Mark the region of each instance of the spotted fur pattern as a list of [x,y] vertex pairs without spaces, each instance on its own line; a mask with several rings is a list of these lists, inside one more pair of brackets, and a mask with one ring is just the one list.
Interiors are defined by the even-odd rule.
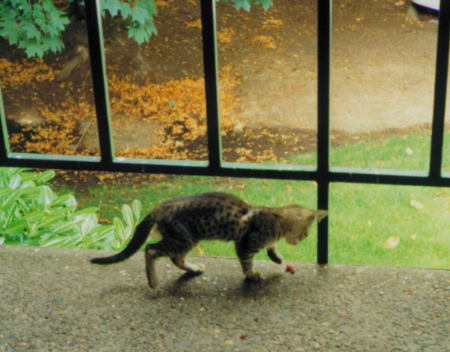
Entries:
[[134,236],[123,251],[111,257],[91,259],[93,263],[104,264],[119,262],[129,257],[137,251],[146,240],[151,229],[155,225],[162,238],[159,242],[147,245],[145,251],[146,269],[149,286],[153,288],[157,286],[157,277],[155,267],[155,260],[164,256],[169,257],[176,266],[188,272],[201,274],[204,270],[201,266],[188,263],[185,258],[188,252],[196,246],[199,241],[214,239],[226,241],[234,241],[237,254],[244,274],[247,280],[256,281],[260,280],[259,274],[253,270],[253,256],[262,249],[266,249],[269,257],[274,263],[283,264],[283,259],[276,249],[276,242],[283,237],[290,244],[295,245],[306,237],[313,221],[319,221],[327,215],[326,211],[309,209],[296,205],[291,205],[274,208],[251,206],[237,197],[229,194],[217,192],[178,197],[163,203],[152,212],[137,226]]

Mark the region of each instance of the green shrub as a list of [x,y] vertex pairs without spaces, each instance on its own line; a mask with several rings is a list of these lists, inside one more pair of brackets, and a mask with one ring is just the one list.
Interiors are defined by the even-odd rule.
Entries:
[[141,215],[141,203],[135,199],[131,206],[123,205],[122,210],[122,219],[115,217],[111,225],[99,224],[96,206],[77,210],[77,202],[74,196],[70,194],[56,195],[47,182],[55,176],[54,171],[48,170],[40,173],[18,168],[0,168],[0,244],[12,244],[61,247],[119,249],[131,234]]
[[[11,45],[15,45],[24,50],[28,57],[41,57],[48,52],[60,52],[64,46],[61,35],[70,22],[69,17],[70,13],[68,4],[74,4],[83,8],[85,2],[78,0],[70,0],[64,2],[53,0],[0,0],[0,36],[6,39]],[[140,44],[147,42],[151,36],[157,33],[153,19],[157,12],[154,0],[138,0],[134,1],[112,0],[101,0],[101,15],[108,13],[111,18],[120,17],[126,25],[128,36]],[[266,11],[272,4],[272,0],[221,0],[223,1],[232,2],[236,9],[250,10],[252,6],[261,5]]]

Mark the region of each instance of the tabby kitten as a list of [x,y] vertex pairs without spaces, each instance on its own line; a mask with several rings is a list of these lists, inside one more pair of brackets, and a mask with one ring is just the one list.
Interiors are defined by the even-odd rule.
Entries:
[[115,255],[108,257],[91,259],[91,263],[106,264],[118,262],[126,259],[135,253],[146,240],[151,229],[155,224],[162,238],[158,243],[148,244],[145,250],[146,270],[149,286],[153,288],[157,287],[157,276],[155,270],[155,259],[167,255],[175,265],[181,269],[193,273],[203,273],[203,266],[187,263],[185,259],[187,253],[196,246],[199,241],[206,239],[215,239],[235,242],[236,252],[246,279],[252,281],[260,281],[259,273],[253,271],[253,257],[260,250],[266,248],[268,256],[274,262],[280,264],[284,261],[276,250],[276,241],[284,237],[289,244],[295,245],[307,237],[310,228],[314,220],[321,221],[327,214],[326,210],[312,210],[296,205],[291,205],[275,208],[262,207],[249,205],[237,197],[226,193],[204,193],[200,194],[178,197],[163,203],[148,215],[144,219],[137,227],[134,235],[124,250]]

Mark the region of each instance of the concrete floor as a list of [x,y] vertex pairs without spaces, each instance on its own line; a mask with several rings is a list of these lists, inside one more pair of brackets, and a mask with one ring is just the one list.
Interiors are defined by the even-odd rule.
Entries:
[[100,254],[93,251],[87,251],[5,246],[0,246],[0,351],[255,351],[450,351],[450,271],[379,267],[332,265],[322,268],[314,264],[296,263],[297,271],[294,275],[282,273],[280,268],[264,260],[255,264],[266,279],[260,284],[252,286],[244,284],[237,260],[222,258],[195,258],[191,260],[204,263],[207,270],[203,275],[189,280],[180,276],[180,271],[163,259],[159,264],[161,286],[156,292],[149,289],[146,282],[142,252],[123,263],[109,266],[97,266],[89,263],[89,259]]

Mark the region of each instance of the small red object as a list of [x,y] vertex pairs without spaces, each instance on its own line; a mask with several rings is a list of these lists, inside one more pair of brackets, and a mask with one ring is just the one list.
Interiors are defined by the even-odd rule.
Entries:
[[295,274],[296,270],[296,268],[292,265],[288,265],[290,264],[286,265],[286,267],[285,271],[291,274]]

